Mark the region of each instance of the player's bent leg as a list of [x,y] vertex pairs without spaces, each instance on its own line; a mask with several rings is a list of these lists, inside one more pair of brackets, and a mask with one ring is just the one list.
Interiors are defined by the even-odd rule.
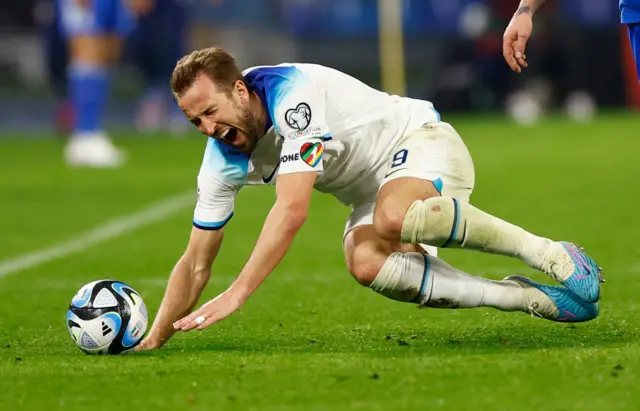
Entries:
[[386,175],[381,183],[376,200],[373,222],[379,235],[389,241],[400,242],[406,212],[415,202],[435,197],[454,195],[463,201],[468,201],[474,186],[475,176],[473,162],[466,146],[459,135],[449,124],[437,121],[426,124],[402,137],[395,147],[389,160]]
[[65,150],[66,162],[73,166],[112,167],[120,165],[124,160],[124,154],[114,147],[103,129],[102,119],[109,92],[112,68],[119,57],[123,40],[133,26],[133,18],[123,0],[93,0],[89,2],[79,2],[64,0],[58,0],[56,9],[59,16],[60,30],[68,41],[70,61],[67,71],[68,94],[76,112],[73,128],[73,132]]
[[[504,311],[520,311],[554,321],[564,321],[579,322],[595,318],[598,314],[597,305],[585,303],[562,287],[545,286],[513,278],[496,281],[470,275],[452,267],[440,259],[426,254],[408,250],[405,245],[394,245],[377,236],[374,228],[370,225],[357,227],[348,233],[345,239],[345,252],[349,269],[359,282],[385,297],[398,301],[415,303],[426,307],[443,308],[458,308],[491,307]],[[402,251],[388,251],[398,249]]]
[[533,268],[543,271],[555,280],[563,284],[587,302],[595,302],[599,299],[600,289],[600,268],[582,249],[570,243],[553,241],[530,233],[520,227],[490,215],[469,204],[450,197],[435,197],[413,203],[406,213],[401,234],[402,243],[422,243],[443,248],[450,247],[464,248],[519,258]]
[[398,242],[390,242],[378,236],[372,224],[355,227],[346,234],[344,241],[344,246],[347,268],[352,275],[360,284],[368,287],[373,283],[383,267],[387,262],[389,255],[395,252],[400,252],[404,253],[418,251],[417,247],[410,244],[402,244]]
[[[378,194],[374,216],[374,226],[378,235],[385,240],[392,242],[399,242],[401,235],[406,213],[413,203],[432,197],[439,197],[440,193],[432,181],[416,178],[404,177],[391,180],[382,186]],[[414,242],[411,244],[418,244]]]
[[590,257],[573,244],[553,241],[530,233],[521,228],[482,211],[468,203],[475,178],[471,156],[459,135],[450,125],[440,122],[427,124],[400,140],[391,158],[386,178],[378,194],[374,218],[374,224],[379,235],[387,240],[413,244],[424,244],[436,247],[464,248],[520,258],[530,266],[544,272],[588,302],[598,301],[600,292],[600,269]]
[[122,152],[114,147],[104,131],[102,121],[104,110],[108,99],[112,67],[119,54],[122,40],[115,35],[100,34],[74,35],[69,40],[71,61],[68,70],[69,95],[76,109],[76,116],[72,135],[65,152],[67,162],[72,166],[112,167],[118,166],[125,160]]

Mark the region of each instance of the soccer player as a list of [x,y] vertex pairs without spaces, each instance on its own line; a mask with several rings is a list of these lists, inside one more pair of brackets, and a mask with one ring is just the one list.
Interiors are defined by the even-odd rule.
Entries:
[[638,76],[638,80],[640,83],[640,0],[620,0],[619,5],[621,13],[621,22],[626,25],[627,25],[629,38],[632,50],[636,64],[636,68]]
[[[307,216],[313,188],[331,194],[353,209],[344,229],[344,250],[349,271],[359,283],[390,299],[438,308],[492,307],[506,311],[519,311],[560,322],[579,322],[594,319],[599,313],[600,269],[578,246],[541,237],[486,213],[468,203],[475,183],[474,166],[465,144],[453,127],[442,120],[430,102],[395,96],[374,89],[337,70],[313,64],[286,64],[254,67],[241,72],[232,56],[218,47],[194,51],[178,61],[171,78],[171,88],[184,114],[208,139],[198,179],[198,197],[188,246],[171,273],[163,300],[149,334],[136,350],[159,348],[178,330],[203,329],[235,312],[281,261]],[[211,274],[211,266],[219,250],[227,223],[233,216],[235,196],[244,185],[275,184],[276,198],[249,261],[227,290],[190,314]],[[439,247],[462,248],[519,258],[531,267],[542,271],[565,286],[543,285],[521,276],[510,276],[499,282],[474,276],[456,269],[437,257]]]
[[189,125],[174,99],[166,84],[176,62],[184,53],[185,38],[187,33],[187,3],[183,0],[155,0],[155,7],[147,14],[137,20],[135,30],[131,35],[127,45],[132,47],[133,59],[139,69],[146,87],[144,94],[138,105],[136,116],[136,125],[138,130],[143,132],[167,130],[180,134],[185,132]]
[[[544,0],[521,0],[517,10],[511,20],[505,31],[503,38],[503,55],[507,63],[513,71],[520,73],[527,65],[525,50],[527,42],[531,36],[533,28],[532,18],[537,9],[546,1]],[[621,23],[627,25],[629,37],[633,54],[635,59],[639,82],[640,80],[640,0],[619,0],[619,7],[621,14]]]
[[73,131],[65,150],[65,157],[68,164],[75,166],[106,167],[116,167],[123,163],[124,153],[112,144],[102,127],[102,116],[108,96],[112,67],[120,56],[123,41],[133,28],[135,21],[134,16],[148,12],[153,5],[153,0],[57,0],[57,11],[63,33],[68,42],[70,58],[67,74],[68,92],[71,104],[76,109]]
[[[61,32],[60,17],[59,13],[53,12],[50,19],[45,19],[41,34],[45,45],[47,66],[47,70],[52,87],[53,95],[56,102],[55,113],[55,124],[58,132],[68,134],[71,132],[73,125],[73,115],[74,111],[68,99],[66,76],[66,70],[68,63],[68,57],[66,40]],[[56,2],[52,0],[39,0],[40,7],[50,7],[54,10]]]

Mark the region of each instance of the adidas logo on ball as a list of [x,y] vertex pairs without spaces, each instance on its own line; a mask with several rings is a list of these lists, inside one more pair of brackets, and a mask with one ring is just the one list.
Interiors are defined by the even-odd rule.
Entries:
[[102,332],[103,336],[105,336],[111,332],[112,332],[112,330],[108,325],[103,322],[102,323]]

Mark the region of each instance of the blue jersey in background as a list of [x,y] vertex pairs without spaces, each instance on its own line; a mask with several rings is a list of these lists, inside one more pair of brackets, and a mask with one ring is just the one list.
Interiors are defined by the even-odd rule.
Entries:
[[640,23],[640,0],[619,0],[619,6],[621,14],[621,22],[625,24]]
[[128,9],[123,0],[93,0],[88,3],[88,6],[81,6],[74,0],[57,0],[56,5],[59,16],[62,32],[67,36],[94,34],[115,34],[125,37],[132,31],[135,25],[135,21],[132,14]]

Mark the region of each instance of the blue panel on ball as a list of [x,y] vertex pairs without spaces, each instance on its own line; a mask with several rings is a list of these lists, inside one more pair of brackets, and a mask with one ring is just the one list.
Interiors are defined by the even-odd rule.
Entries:
[[79,290],[77,294],[73,298],[71,304],[77,307],[83,307],[87,305],[90,299],[92,293],[93,285],[95,284],[88,284]]

